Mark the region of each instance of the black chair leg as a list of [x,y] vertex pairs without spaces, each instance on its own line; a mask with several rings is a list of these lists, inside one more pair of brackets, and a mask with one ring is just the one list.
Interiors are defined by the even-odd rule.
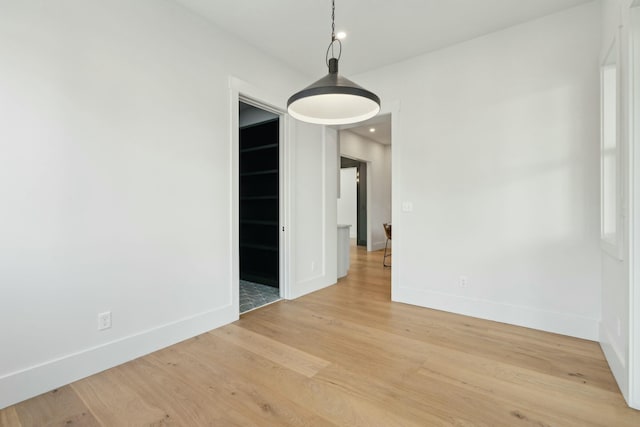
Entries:
[[388,249],[388,245],[389,239],[387,239],[385,243],[385,247],[383,259],[383,266],[386,267],[391,267],[391,264],[387,264],[386,261],[387,257],[391,257],[391,253],[387,254]]

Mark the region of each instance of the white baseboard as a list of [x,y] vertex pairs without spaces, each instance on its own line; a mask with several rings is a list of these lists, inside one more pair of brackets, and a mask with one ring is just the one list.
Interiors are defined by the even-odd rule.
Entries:
[[599,320],[570,314],[542,310],[530,307],[507,304],[498,302],[431,291],[419,290],[392,286],[392,300],[395,301],[454,313],[489,320],[581,338],[598,342],[599,336]]
[[230,305],[183,319],[91,348],[12,373],[0,377],[0,410],[6,407],[129,361],[232,322],[238,319],[237,309]]
[[372,242],[371,247],[371,251],[374,251],[384,249],[386,241],[380,241],[378,242]]
[[320,274],[301,281],[297,282],[286,298],[292,300],[335,284],[337,283],[337,278],[330,278],[325,274]]
[[622,394],[627,402],[629,403],[629,378],[626,366],[627,366],[624,352],[615,345],[614,334],[604,323],[601,323],[601,328],[600,344],[608,364],[614,376]]

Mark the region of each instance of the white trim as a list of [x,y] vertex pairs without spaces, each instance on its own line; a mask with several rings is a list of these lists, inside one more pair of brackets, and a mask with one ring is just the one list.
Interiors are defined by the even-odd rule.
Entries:
[[[284,262],[283,266],[286,278],[286,284],[281,291],[281,296],[286,299],[294,299],[293,288],[296,281],[296,271],[295,267],[296,259],[295,247],[296,227],[296,219],[294,213],[296,199],[293,178],[296,174],[296,143],[287,143],[287,148],[283,156],[283,164],[284,168],[283,175],[286,177],[284,183],[283,194],[285,199],[282,212],[285,228],[283,239],[290,250],[286,251],[283,257]],[[285,141],[294,141],[295,125],[295,120],[285,114],[284,126],[285,136]]]
[[[338,147],[339,158],[338,165],[338,172],[341,168],[341,162],[340,158],[342,157],[362,163],[366,164],[366,204],[367,228],[366,232],[367,252],[373,251],[371,242],[372,240],[372,230],[370,218],[370,214],[372,209],[371,202],[371,198],[373,193],[372,186],[372,175],[371,168],[372,162],[364,159],[346,154],[340,154],[340,147]],[[358,222],[357,220],[353,227],[355,228],[356,243],[358,239]],[[349,132],[349,129],[336,129],[338,136],[341,132],[345,131]],[[359,220],[359,206],[356,201],[356,215]],[[359,188],[355,191],[359,194]],[[356,135],[360,138],[363,138],[359,135]],[[374,142],[373,140],[369,140]]]
[[0,409],[33,397],[42,393],[73,382],[161,349],[232,322],[236,312],[232,306],[228,305],[125,337],[24,369],[0,377]]
[[[444,293],[396,286],[394,290],[394,301],[410,304],[433,309],[499,322],[595,341],[599,338],[599,319],[595,319],[561,312],[556,312],[529,307],[497,302],[488,300]],[[392,269],[396,268],[396,258]]]
[[229,78],[230,90],[230,103],[229,101],[230,120],[229,124],[230,130],[229,160],[230,182],[230,187],[228,203],[230,210],[229,245],[230,250],[231,292],[230,291],[231,298],[230,305],[233,306],[235,319],[239,319],[239,211],[239,154],[238,150],[239,142],[239,110],[240,84],[234,78]]
[[371,245],[371,251],[375,251],[384,249],[386,242],[386,240],[381,241],[373,242]]
[[607,344],[601,345],[607,357],[608,363],[615,365],[615,370],[612,366],[612,371],[617,372],[625,372],[626,366],[626,359],[624,349],[620,349],[619,346],[613,345],[616,341],[614,338],[616,333],[609,328],[601,321],[600,328],[600,341]]
[[640,82],[637,74],[640,70],[640,0],[634,0],[630,5],[629,46],[629,121],[628,125],[629,137],[629,168],[630,172],[629,187],[629,238],[629,313],[628,338],[629,342],[628,367],[628,405],[636,409],[640,409],[640,274],[638,274],[640,250],[640,209],[636,208],[640,200],[640,126]]
[[295,287],[292,291],[289,299],[295,299],[308,294],[319,290],[332,285],[336,283],[331,283],[327,284],[325,274],[318,274],[296,283]]
[[231,187],[229,205],[231,210],[230,215],[231,221],[229,246],[231,250],[232,304],[235,308],[239,316],[239,173],[239,114],[238,109],[240,101],[278,115],[279,121],[279,215],[279,290],[281,298],[287,298],[290,282],[288,264],[288,255],[289,242],[286,237],[286,232],[289,228],[287,221],[290,217],[288,183],[290,181],[287,157],[289,136],[286,132],[288,119],[284,107],[277,102],[276,97],[245,82],[231,75],[229,79],[230,95],[230,115],[231,119],[230,128],[230,157]]
[[391,113],[392,128],[391,161],[391,191],[392,195],[391,222],[393,225],[393,248],[394,252],[391,279],[391,300],[396,301],[397,288],[400,282],[400,273],[402,270],[402,252],[403,220],[400,209],[404,192],[400,180],[400,157],[397,150],[401,147],[403,143],[401,131],[401,102],[397,100],[389,103],[385,103],[383,107],[384,114]]
[[367,221],[367,252],[373,251],[373,244],[372,239],[373,231],[373,227],[370,214],[373,208],[372,205],[372,196],[377,189],[374,189],[373,180],[372,161],[365,161],[366,167],[366,193],[367,199],[366,203]]
[[[321,165],[322,177],[321,181],[322,185],[322,251],[322,277],[326,277],[327,273],[327,264],[328,260],[327,245],[327,212],[328,208],[327,203],[327,144],[327,126],[322,126],[321,143]],[[337,253],[337,244],[332,251],[333,255]],[[331,213],[337,217],[337,210]],[[337,236],[337,228],[335,232]]]
[[604,323],[601,323],[600,346],[611,371],[621,391],[628,390],[628,379],[624,351],[613,345],[616,341],[613,337],[615,336],[614,332],[605,327]]
[[[620,29],[618,29],[608,48],[601,59],[600,74],[600,147],[601,151],[600,162],[601,200],[600,204],[601,230],[601,248],[605,253],[618,260],[623,260],[624,212],[625,204],[623,176],[624,151],[621,145],[623,141],[621,137],[622,124],[621,81],[621,44]],[[604,129],[604,71],[606,67],[615,64],[616,85],[615,94],[616,107],[615,120],[616,143],[615,150],[616,177],[615,188],[615,233],[612,237],[606,235],[604,229],[605,220],[604,185],[605,180],[604,173],[604,142],[605,138]],[[615,54],[615,63],[611,63],[608,59],[611,54]]]
[[290,282],[287,253],[290,252],[289,248],[292,248],[287,239],[287,235],[289,231],[290,204],[288,195],[289,191],[290,175],[288,165],[287,156],[289,152],[289,139],[286,133],[289,117],[286,113],[280,116],[279,129],[279,181],[280,188],[279,207],[279,246],[280,250],[279,259],[280,264],[279,269],[279,275],[280,297],[284,299],[290,286]]

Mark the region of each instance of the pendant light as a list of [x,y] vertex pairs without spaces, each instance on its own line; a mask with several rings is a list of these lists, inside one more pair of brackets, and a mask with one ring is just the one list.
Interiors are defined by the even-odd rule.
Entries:
[[[360,122],[376,115],[380,110],[380,100],[378,96],[338,74],[338,64],[342,51],[341,41],[335,37],[335,0],[332,0],[332,27],[331,42],[327,49],[326,58],[329,74],[296,93],[290,97],[287,104],[288,112],[291,116],[299,120],[312,123],[330,125],[336,125]],[[336,47],[339,48],[337,58],[334,52]]]

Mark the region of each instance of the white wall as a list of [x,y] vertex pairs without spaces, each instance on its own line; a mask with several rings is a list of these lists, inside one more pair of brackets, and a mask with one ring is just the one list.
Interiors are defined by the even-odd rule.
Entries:
[[288,264],[292,285],[284,297],[292,299],[337,283],[337,189],[338,163],[337,130],[293,120],[293,143],[289,149],[292,160],[290,167],[293,178],[289,181],[292,187],[291,200],[295,214],[290,223],[292,241]]
[[[64,0],[53,2],[0,0],[0,200],[0,282],[2,289],[0,305],[0,408],[237,319],[237,302],[233,301],[230,200],[232,195],[229,76],[235,76],[258,87],[267,88],[284,103],[287,96],[307,83],[306,79],[170,1],[130,1]],[[97,332],[97,313],[112,310],[113,328]],[[303,252],[331,246],[322,240],[301,242]]]
[[[630,138],[639,136],[630,133],[631,126],[634,114],[637,122],[637,112],[633,113],[629,106],[633,87],[630,83],[630,78],[637,79],[637,68],[640,64],[635,64],[635,72],[632,67],[630,55],[633,1],[627,0],[603,0],[602,5],[602,17],[601,62],[615,40],[619,48],[620,90],[621,96],[620,113],[621,181],[623,192],[621,207],[621,228],[618,232],[622,239],[622,259],[613,258],[607,251],[602,251],[602,317],[600,331],[600,342],[608,362],[624,396],[630,406],[640,409],[640,328],[639,316],[640,304],[640,293],[632,291],[634,284],[630,275],[634,267],[628,260],[637,259],[638,230],[639,212],[636,206],[640,195],[640,175],[635,166],[640,158],[640,151]],[[636,43],[640,41],[640,2],[635,1],[635,9]],[[629,237],[635,239],[636,249],[632,251],[629,244]],[[631,235],[632,230],[631,217],[635,222],[635,233]],[[636,283],[636,289],[640,290],[640,286]],[[636,272],[636,282],[639,277]],[[632,127],[638,129],[637,124]]]
[[350,238],[357,238],[357,184],[356,180],[357,174],[357,168],[353,167],[351,168],[342,168],[340,171],[340,196],[337,201],[337,223],[351,225],[350,232]]
[[368,210],[367,227],[367,247],[369,251],[384,248],[386,239],[382,224],[391,222],[391,148],[363,137],[347,130],[341,130],[340,135],[340,152],[343,156],[367,162],[367,206]]
[[[601,303],[599,231],[599,86],[598,58],[600,41],[599,4],[594,2],[423,56],[354,77],[355,81],[379,94],[386,103],[397,101],[401,107],[393,123],[393,199],[394,257],[392,294],[393,300],[595,340],[598,336]],[[412,202],[413,212],[401,212],[403,201]],[[468,277],[468,287],[459,287],[460,277]]]

